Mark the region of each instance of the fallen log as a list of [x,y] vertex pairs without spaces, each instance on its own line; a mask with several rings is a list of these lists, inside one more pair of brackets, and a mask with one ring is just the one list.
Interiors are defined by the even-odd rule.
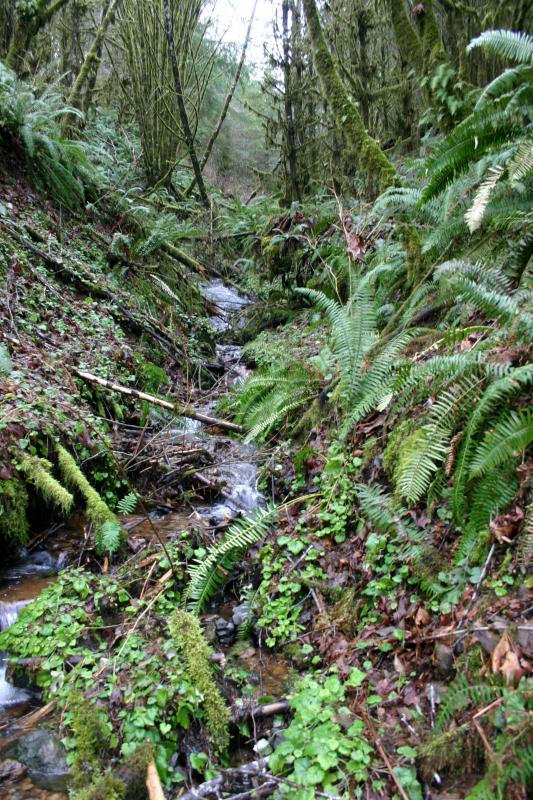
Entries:
[[286,700],[279,700],[268,703],[256,705],[251,707],[234,707],[232,715],[232,721],[237,722],[249,717],[254,719],[267,718],[279,714],[284,714],[290,711],[290,703]]
[[178,403],[174,403],[138,390],[107,380],[88,372],[73,368],[72,372],[83,380],[122,394],[142,400],[154,405],[170,410],[180,416],[196,420],[208,425],[240,433],[244,432],[244,427],[223,419],[212,417],[197,411],[187,406],[182,406]]

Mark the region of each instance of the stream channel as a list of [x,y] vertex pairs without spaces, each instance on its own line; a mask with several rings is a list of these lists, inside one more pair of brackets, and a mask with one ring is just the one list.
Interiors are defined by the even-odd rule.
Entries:
[[[10,684],[5,653],[0,656],[0,800],[65,800],[68,774],[63,749],[57,734],[42,723],[23,736],[13,734],[17,729],[17,720],[40,707],[40,697],[26,688]],[[159,435],[165,439],[165,444],[190,443],[206,449],[213,455],[213,462],[203,473],[225,487],[211,505],[197,505],[194,514],[208,526],[216,525],[257,508],[264,501],[257,487],[258,473],[255,448],[224,435],[208,433],[200,422],[185,419],[181,428],[165,428]],[[13,624],[22,608],[39,594],[61,570],[74,560],[76,543],[79,539],[79,528],[66,523],[46,538],[46,549],[30,549],[21,553],[18,561],[0,573],[0,631]],[[218,385],[194,402],[195,408],[204,413],[212,413],[217,400],[236,383],[246,378],[248,370],[241,360],[241,347],[227,342],[229,332],[242,324],[242,311],[251,301],[216,278],[200,287],[204,296],[217,311],[211,320],[218,339],[224,341],[216,344]],[[285,684],[287,667],[283,660],[270,658],[249,645],[243,654],[246,667],[255,678],[261,695],[273,693]],[[223,651],[234,641],[236,628],[247,609],[235,605],[235,601],[212,608],[204,620],[214,647]],[[155,524],[163,538],[183,528],[184,512],[154,515],[149,524],[133,520],[132,535],[142,537],[145,528],[147,537]]]

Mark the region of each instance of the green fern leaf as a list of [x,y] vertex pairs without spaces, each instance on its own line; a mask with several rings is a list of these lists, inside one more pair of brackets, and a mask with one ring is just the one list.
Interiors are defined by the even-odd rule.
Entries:
[[493,430],[489,431],[473,455],[468,476],[472,478],[484,474],[490,469],[509,460],[527,448],[533,441],[533,408],[522,411],[511,411],[506,413],[494,426]]
[[235,566],[242,558],[248,548],[255,544],[267,535],[271,526],[277,515],[276,509],[271,508],[259,510],[254,516],[234,522],[228,529],[222,542],[214,546],[203,560],[194,565],[189,571],[189,583],[185,592],[185,600],[191,610],[200,613],[220,589],[229,577]]

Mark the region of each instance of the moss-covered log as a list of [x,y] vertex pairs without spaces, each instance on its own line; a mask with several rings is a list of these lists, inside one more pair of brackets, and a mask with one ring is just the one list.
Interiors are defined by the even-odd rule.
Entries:
[[204,638],[200,623],[194,615],[182,609],[178,609],[171,618],[169,625],[170,632],[184,658],[190,678],[194,685],[201,693],[203,697],[207,727],[216,750],[222,752],[227,749],[229,742],[229,733],[228,729],[230,718],[229,711],[215,682],[211,670],[211,650]]

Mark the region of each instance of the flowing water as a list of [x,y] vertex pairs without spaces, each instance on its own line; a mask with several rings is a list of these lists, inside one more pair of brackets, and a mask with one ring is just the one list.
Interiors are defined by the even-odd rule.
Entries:
[[[211,505],[198,506],[196,511],[206,524],[217,524],[234,518],[243,513],[249,513],[262,504],[263,499],[257,487],[258,473],[255,448],[230,437],[207,433],[201,423],[186,419],[184,426],[161,433],[171,441],[186,439],[208,450],[213,458],[213,463],[202,470],[206,478],[222,488],[219,498]],[[13,624],[21,610],[45,588],[69,559],[65,551],[65,539],[68,540],[68,525],[65,531],[50,538],[50,552],[46,550],[30,553],[22,553],[19,561],[0,574],[0,631]],[[9,800],[61,800],[67,796],[50,785],[50,774],[41,775],[30,773],[30,778],[17,776],[17,762],[2,759],[2,733],[9,735],[12,723],[38,703],[36,695],[27,689],[14,686],[7,680],[5,657],[0,653],[0,797]],[[229,330],[242,324],[241,311],[252,302],[218,279],[202,286],[202,292],[215,308],[215,315],[210,319],[218,335],[226,335]],[[248,370],[241,360],[241,348],[234,344],[224,342],[216,345],[216,355],[222,374],[217,389],[195,405],[201,412],[212,413],[216,401],[213,396],[219,396],[247,377]],[[163,534],[184,528],[185,514],[170,514],[155,522]],[[275,668],[260,662],[252,647],[247,656],[252,663],[257,662],[257,672],[261,683]],[[44,742],[37,741],[36,746],[51,749],[56,743],[46,740],[47,730],[39,727],[32,736],[44,738]],[[141,519],[135,526],[134,535],[141,535],[145,525]],[[277,685],[283,680],[286,670],[280,666],[280,678]],[[14,782],[9,781],[9,770],[14,771]],[[224,620],[224,615],[219,608],[218,620]],[[154,521],[145,529],[153,531]],[[2,768],[8,776],[3,778]]]

